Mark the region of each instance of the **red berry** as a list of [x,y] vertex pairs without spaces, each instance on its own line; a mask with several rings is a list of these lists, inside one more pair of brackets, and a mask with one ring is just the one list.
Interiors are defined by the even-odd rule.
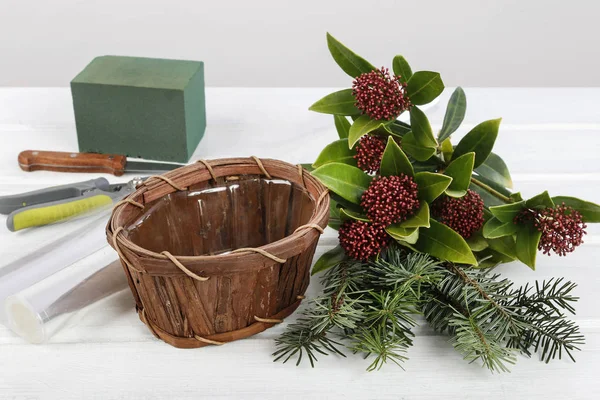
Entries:
[[400,176],[378,177],[374,178],[367,190],[363,194],[361,200],[361,206],[366,212],[369,219],[375,223],[383,225],[384,227],[394,223],[402,222],[415,213],[420,207],[417,185],[412,177],[402,174]]
[[381,70],[376,70],[366,73],[361,74],[353,81],[352,92],[356,100],[356,107],[366,114],[372,119],[379,120],[391,120],[396,118],[404,111],[410,108],[411,104],[405,93],[405,84],[400,82],[400,76],[391,76],[387,68],[382,67]]
[[546,208],[541,210],[533,209],[525,209],[514,218],[515,223],[529,223],[533,222],[533,226],[542,232],[538,247],[545,254],[550,255],[550,251],[552,251],[560,256],[564,256],[568,253],[573,252],[575,248],[583,243],[582,239],[586,232],[587,225],[583,221],[582,215],[576,210],[562,203],[562,204],[553,208]]
[[382,157],[387,143],[383,137],[367,135],[362,137],[356,147],[356,153],[354,157],[357,161],[357,166],[364,171],[370,173],[376,173],[379,171]]
[[437,220],[451,228],[465,238],[471,237],[473,233],[479,230],[483,225],[484,220],[483,213],[484,203],[479,194],[469,189],[466,195],[460,198],[455,198],[444,195],[435,200],[432,204],[431,213]]
[[359,221],[346,221],[340,227],[338,232],[340,245],[343,248],[347,255],[355,259],[365,261],[376,256],[384,248],[388,245],[390,238],[382,225]]

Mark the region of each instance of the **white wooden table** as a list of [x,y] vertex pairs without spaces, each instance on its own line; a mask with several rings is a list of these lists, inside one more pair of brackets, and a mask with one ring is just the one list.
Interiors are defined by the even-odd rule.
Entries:
[[[466,364],[443,337],[435,334],[425,326],[418,328],[414,347],[409,350],[406,371],[391,365],[371,374],[364,371],[368,364],[356,355],[343,359],[332,356],[322,357],[316,366],[273,363],[274,339],[285,326],[278,326],[259,335],[223,346],[191,350],[177,350],[155,339],[137,317],[129,293],[123,292],[94,306],[76,327],[58,333],[47,345],[30,345],[0,326],[0,399],[109,399],[132,398],[147,399],[244,398],[430,398],[517,399],[600,398],[600,309],[597,297],[600,286],[600,227],[591,226],[585,244],[568,258],[540,256],[536,273],[519,264],[504,265],[500,270],[518,283],[562,275],[579,283],[577,294],[581,297],[576,318],[587,338],[575,364],[565,360],[547,364],[521,357],[510,374],[492,374],[475,364]],[[468,115],[456,138],[480,121],[504,116],[496,149],[510,167],[516,186],[526,197],[548,189],[553,194],[567,194],[600,203],[600,89],[467,89]],[[322,147],[336,138],[332,117],[306,111],[309,105],[331,89],[247,89],[221,88],[207,90],[208,129],[193,158],[212,158],[252,155],[282,159],[293,163],[313,161]],[[91,178],[83,175],[20,171],[15,160],[19,151],[29,149],[75,151],[77,146],[70,93],[67,88],[0,88],[0,195]],[[16,258],[40,243],[70,228],[58,226],[16,235],[0,227],[0,263]],[[427,112],[435,129],[440,127],[449,91]],[[327,232],[322,239],[317,256],[335,244],[335,233]],[[308,294],[315,294],[320,286],[314,278]]]

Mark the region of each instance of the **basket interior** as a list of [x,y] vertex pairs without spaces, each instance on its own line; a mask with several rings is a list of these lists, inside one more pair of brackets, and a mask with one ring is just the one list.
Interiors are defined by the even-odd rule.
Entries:
[[303,187],[282,179],[269,179],[254,175],[241,175],[217,184],[205,182],[192,186],[186,191],[174,192],[147,204],[142,214],[138,216],[125,227],[129,239],[134,243],[146,249],[159,253],[166,250],[175,255],[186,256],[209,255],[222,253],[244,247],[258,247],[279,240],[292,233],[298,227],[309,222],[315,207],[315,202],[311,195]]

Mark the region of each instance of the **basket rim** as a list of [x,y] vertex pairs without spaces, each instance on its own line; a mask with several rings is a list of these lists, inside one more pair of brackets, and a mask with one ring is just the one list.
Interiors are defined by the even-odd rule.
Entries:
[[[190,185],[208,181],[215,177],[224,177],[232,175],[265,175],[265,171],[272,179],[283,179],[304,187],[314,199],[315,207],[310,219],[305,225],[313,224],[319,226],[323,229],[327,226],[329,214],[329,200],[328,189],[299,164],[295,165],[279,160],[265,158],[261,159],[250,158],[227,158],[208,160],[204,160],[178,168],[161,176],[168,178],[163,181],[157,180],[153,181],[149,179],[121,202],[115,206],[106,228],[106,232],[109,243],[114,248],[113,235],[120,227],[124,228],[123,223],[124,215],[137,207],[130,202],[143,204],[177,191],[176,186],[182,186],[187,190]],[[320,231],[306,228],[255,248],[277,256],[284,250],[286,246],[302,240],[309,234],[313,240],[315,234],[320,235]],[[196,256],[182,255],[173,255],[177,260],[191,262],[204,262],[211,261],[228,262],[251,256],[247,253],[235,253],[233,248],[230,252],[213,255],[200,255]],[[144,248],[134,243],[124,235],[118,235],[116,239],[117,243],[140,256],[160,260],[168,260],[167,256]],[[257,169],[250,172],[231,173],[234,169]],[[282,172],[290,173],[289,177],[297,177],[297,180],[279,176]],[[212,168],[207,168],[207,163]],[[263,257],[255,253],[253,255]]]

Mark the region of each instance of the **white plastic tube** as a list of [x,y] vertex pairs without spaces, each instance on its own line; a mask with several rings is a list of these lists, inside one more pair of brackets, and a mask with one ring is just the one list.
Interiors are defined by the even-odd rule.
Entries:
[[[39,249],[0,268],[0,304],[4,303],[7,297],[22,290],[67,267],[106,246],[105,226],[107,221],[109,212],[104,212],[100,215],[93,217],[88,223],[65,236],[63,236]],[[0,306],[0,322],[6,323],[5,308]]]
[[6,298],[4,306],[9,328],[30,343],[43,343],[60,330],[68,326],[73,326],[80,320],[88,306],[128,287],[127,280],[114,250],[107,245],[101,249],[47,278]]

